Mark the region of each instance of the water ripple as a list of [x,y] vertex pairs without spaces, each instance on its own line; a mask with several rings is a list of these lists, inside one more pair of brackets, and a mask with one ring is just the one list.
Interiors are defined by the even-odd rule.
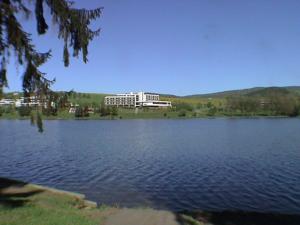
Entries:
[[[300,213],[300,141],[298,137],[300,130],[299,119],[256,120],[246,119],[230,120],[224,119],[204,120],[171,120],[103,121],[45,121],[46,133],[32,137],[34,130],[26,121],[0,121],[1,132],[0,139],[0,175],[73,191],[82,192],[92,199],[100,203],[113,204],[117,203],[126,206],[147,206],[179,210],[191,209],[214,210],[245,210],[265,212]],[[281,127],[290,127],[286,131]]]

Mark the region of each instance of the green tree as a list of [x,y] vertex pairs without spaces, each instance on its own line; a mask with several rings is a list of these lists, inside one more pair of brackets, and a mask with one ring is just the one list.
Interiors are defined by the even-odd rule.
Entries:
[[83,117],[83,108],[81,107],[77,107],[75,110],[75,117]]
[[207,108],[211,108],[213,105],[210,101],[206,104]]
[[35,15],[37,30],[37,34],[42,35],[48,31],[48,25],[44,15],[44,6],[49,9],[51,19],[58,28],[58,39],[62,40],[64,44],[63,59],[65,67],[69,66],[69,49],[73,50],[73,56],[77,57],[81,51],[83,61],[87,63],[88,49],[89,43],[98,35],[100,30],[92,30],[90,27],[92,21],[100,17],[102,8],[93,9],[93,10],[79,9],[73,8],[73,2],[68,0],[1,0],[0,3],[0,96],[3,91],[3,88],[8,86],[7,75],[7,67],[8,61],[11,55],[16,55],[16,61],[19,65],[24,66],[24,71],[22,85],[25,98],[32,94],[36,95],[43,100],[53,93],[50,88],[54,81],[47,79],[46,74],[40,71],[39,67],[45,63],[51,56],[51,49],[47,52],[39,52],[36,48],[31,38],[31,34],[24,30],[20,21],[20,15],[24,15],[27,20],[32,19],[31,14]]
[[176,102],[178,103],[174,103],[174,105],[177,111],[182,111],[180,110],[188,111],[192,111],[193,109],[192,105],[189,104],[185,102]]
[[31,114],[32,108],[28,106],[22,106],[20,107],[19,107],[18,111],[20,116],[23,117],[30,116]]
[[215,116],[217,112],[217,108],[214,106],[212,107],[210,107],[207,115],[210,116]]
[[111,116],[113,116],[113,117],[118,115],[118,111],[117,107],[112,107],[111,110],[110,114],[111,112]]
[[100,113],[101,118],[102,117],[110,115],[110,109],[108,107],[107,108],[103,102],[100,106],[100,111],[99,109]]
[[180,112],[179,110],[178,116],[181,117],[185,117],[186,115],[186,111],[185,110],[181,110]]
[[204,106],[203,105],[200,101],[199,104],[198,102],[196,107],[199,109],[200,109]]

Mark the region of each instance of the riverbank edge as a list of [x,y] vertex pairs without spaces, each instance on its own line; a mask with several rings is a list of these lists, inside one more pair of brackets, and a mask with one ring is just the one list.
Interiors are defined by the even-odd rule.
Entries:
[[[74,121],[100,121],[121,120],[180,120],[201,119],[279,119],[296,118],[300,118],[300,116],[295,117],[285,116],[199,116],[195,117],[145,117],[136,117],[122,118],[116,117],[112,118],[104,117],[105,118],[97,117],[73,118],[50,117],[43,117],[43,120],[50,121],[56,121],[54,120],[61,121]],[[5,117],[1,116],[0,120],[21,121],[26,121],[31,119],[28,117]]]
[[[72,208],[81,211],[83,215],[98,221],[101,225],[106,224],[107,219],[113,218],[123,212],[128,210],[132,212],[129,215],[138,215],[137,223],[131,224],[129,225],[138,225],[140,220],[143,221],[145,215],[148,216],[154,214],[155,218],[161,221],[162,212],[173,215],[177,222],[177,217],[186,222],[182,225],[205,225],[198,222],[190,216],[175,212],[163,210],[159,210],[145,207],[129,208],[122,208],[118,206],[110,206],[102,204],[100,205],[93,201],[86,199],[85,195],[80,193],[54,188],[37,184],[22,181],[15,179],[0,177],[0,208],[6,205],[7,209],[12,211],[8,214],[9,218],[14,220],[20,218],[12,224],[23,224],[23,215],[19,212],[18,208],[26,207],[28,203],[30,208],[37,201],[29,198],[34,195],[41,193],[51,193],[51,197],[58,199],[69,198],[74,200],[64,205],[64,208]],[[34,221],[48,220],[50,219],[49,215],[43,216],[39,213],[36,215],[26,213],[27,220],[29,217],[33,218],[36,216],[40,217],[32,220]],[[5,216],[3,218],[3,211],[0,210],[0,225],[5,224],[10,224]],[[63,215],[65,221],[69,219],[73,219],[70,214]],[[51,210],[58,211],[62,209],[57,206]],[[9,204],[7,205],[7,196],[13,205]],[[47,200],[43,200],[43,205],[47,205]],[[115,225],[124,225],[121,220],[121,223]],[[25,202],[19,205],[19,201]],[[41,224],[39,223],[33,222],[32,224]],[[98,223],[91,223],[94,224],[100,224]]]
[[[184,211],[176,212],[172,211],[158,210],[150,208],[121,208],[113,206],[98,205],[97,203],[86,199],[85,195],[80,193],[63,190],[17,180],[0,177],[0,199],[6,188],[24,187],[35,190],[34,192],[49,192],[57,196],[55,197],[61,198],[58,196],[67,196],[76,199],[82,203],[78,209],[79,210],[99,210],[102,208],[107,208],[109,212],[98,214],[96,212],[96,216],[100,216],[99,219],[106,221],[111,218],[120,214],[124,217],[124,211],[129,211],[129,214],[125,214],[129,217],[132,215],[137,216],[139,220],[143,220],[143,216],[149,214],[153,214],[157,216],[164,212],[171,213],[178,223],[184,225],[203,225],[224,224],[243,225],[247,224],[256,225],[263,225],[267,224],[280,225],[284,224],[295,225],[299,225],[300,218],[300,214],[265,213],[241,211],[224,211],[220,212],[193,210],[195,211]],[[14,185],[3,185],[3,181],[10,182]],[[22,194],[17,191],[17,195]],[[137,225],[135,223],[129,225]],[[1,200],[0,205],[1,207]]]
[[[60,189],[50,187],[42,185],[31,183],[25,182],[18,180],[15,179],[1,178],[13,183],[19,184],[23,184],[24,186],[25,187],[35,189],[41,191],[46,191],[50,192],[54,194],[59,194],[75,198],[82,201],[85,207],[96,208],[98,207],[98,203],[87,199],[85,195],[80,193],[68,191]],[[0,196],[1,194],[1,189],[0,191]]]

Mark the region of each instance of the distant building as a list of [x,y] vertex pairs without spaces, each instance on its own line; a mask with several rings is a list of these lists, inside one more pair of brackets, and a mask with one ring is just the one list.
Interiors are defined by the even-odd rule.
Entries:
[[159,96],[158,94],[154,94],[142,92],[135,93],[131,92],[132,93],[120,94],[105,97],[105,105],[109,106],[126,107],[170,107],[172,106],[170,101],[161,101],[159,100]]
[[15,101],[12,99],[1,99],[0,102],[0,106],[11,106],[15,105]]
[[268,100],[263,98],[261,99],[260,100],[260,106],[263,107],[264,107],[270,104],[271,103],[270,100]]
[[[32,107],[37,106],[42,106],[45,108],[47,108],[47,105],[45,100],[43,100],[41,101],[38,97],[34,96],[29,96],[31,97],[21,97],[17,99],[1,99],[0,102],[0,106],[14,106],[17,108],[24,106]],[[55,106],[54,102],[51,102],[51,106],[54,107],[56,107]]]
[[76,112],[76,108],[80,107],[79,106],[79,104],[72,104],[72,102],[69,109],[69,113],[75,113]]

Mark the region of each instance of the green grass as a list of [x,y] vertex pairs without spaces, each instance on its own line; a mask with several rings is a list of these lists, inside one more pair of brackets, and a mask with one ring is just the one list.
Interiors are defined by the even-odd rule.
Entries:
[[74,104],[78,104],[82,106],[99,106],[103,101],[105,96],[107,96],[107,94],[89,93],[76,93],[78,94],[74,94],[69,97],[69,101],[73,103]]
[[[14,204],[8,204],[5,201],[1,202],[1,195],[3,198],[3,194],[0,194],[0,225],[47,225],[91,225],[102,224],[106,210],[110,208],[96,208],[90,209],[86,208],[82,208],[82,200],[76,199],[75,197],[62,194],[57,194],[45,191],[33,194],[27,194],[29,193],[33,193],[28,190],[22,190],[21,195],[18,195],[20,190],[15,193],[9,195],[11,196],[8,201]],[[24,201],[21,206],[13,203]]]
[[[172,102],[173,108],[167,109],[134,109],[118,108],[118,115],[113,117],[110,116],[100,117],[99,113],[92,114],[88,117],[80,118],[79,119],[93,120],[108,119],[159,119],[192,118],[215,117],[241,117],[276,116],[293,115],[294,111],[283,105],[278,100],[277,104],[282,110],[275,111],[270,109],[257,108],[246,111],[236,107],[244,103],[240,98],[240,104],[236,104],[233,110],[228,107],[228,101],[227,97],[250,96],[257,102],[266,97],[273,99],[275,95],[276,97],[292,96],[289,103],[300,109],[300,87],[272,88],[256,88],[224,92],[207,95],[196,95],[183,97],[173,96],[166,96],[162,95],[159,99],[170,101]],[[69,102],[73,104],[78,104],[82,107],[86,106],[98,109],[103,101],[106,94],[86,93],[74,93],[69,96]],[[71,119],[77,119],[74,114],[68,113],[68,110],[60,110],[56,116],[43,116],[43,119],[47,119],[51,120],[62,119],[66,120]],[[4,109],[0,119],[29,119],[29,117],[20,117],[14,109]]]

